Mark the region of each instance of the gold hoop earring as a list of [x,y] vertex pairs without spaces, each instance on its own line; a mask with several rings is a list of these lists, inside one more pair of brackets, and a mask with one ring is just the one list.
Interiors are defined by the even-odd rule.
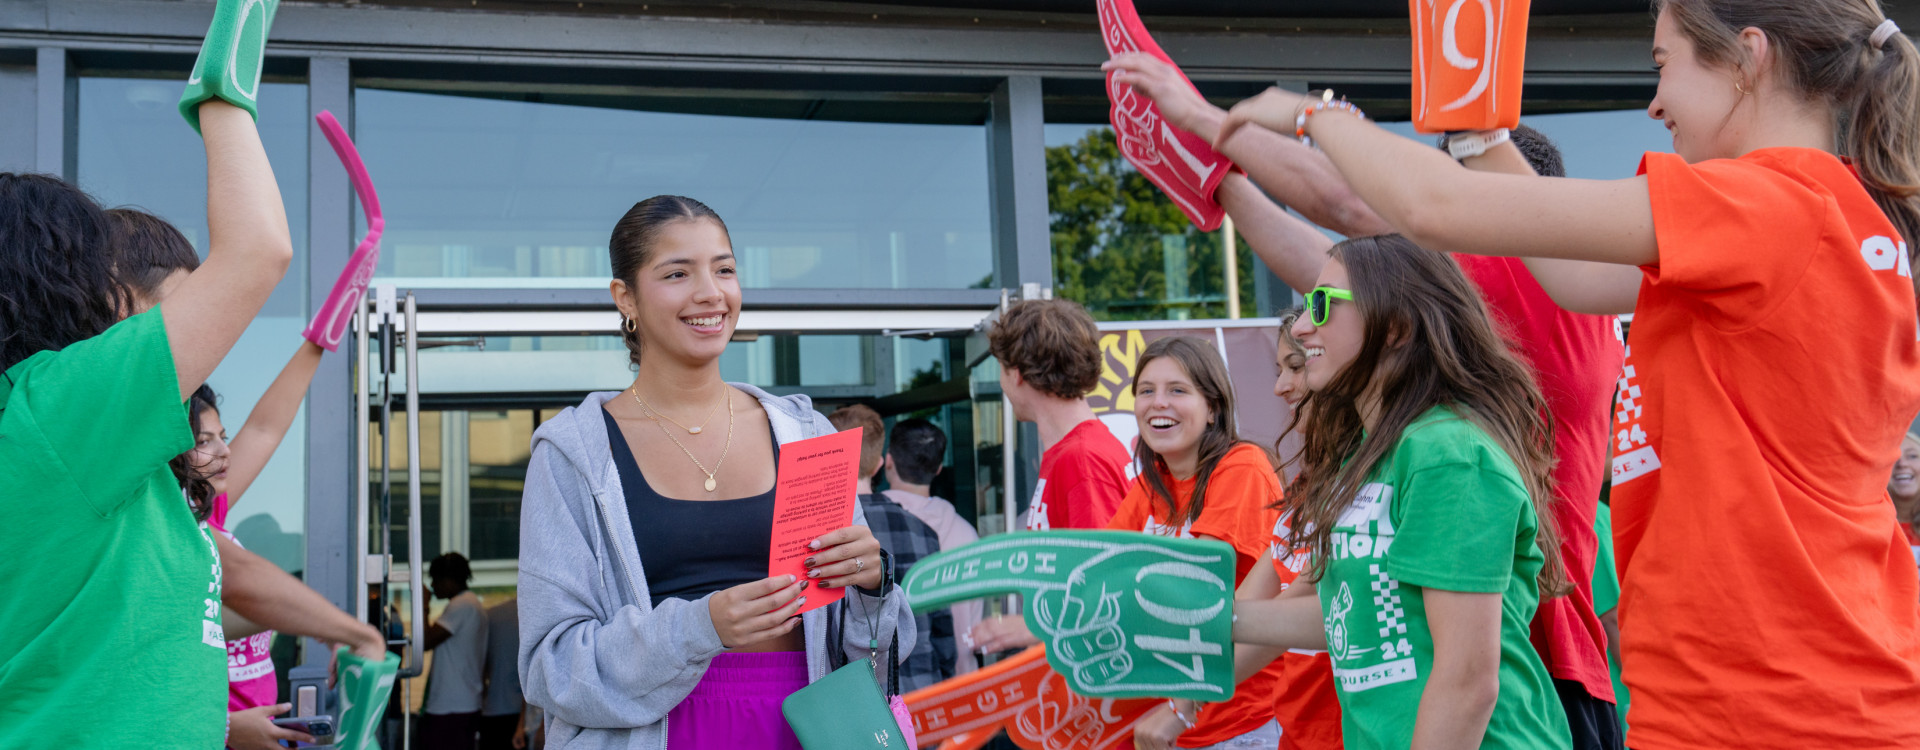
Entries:
[[623,322],[622,327],[625,332],[629,333],[633,333],[637,332],[637,323],[635,319],[627,318],[623,316]]
[[1742,96],[1747,96],[1751,93],[1745,89],[1743,83],[1739,78],[1734,81],[1736,89]]

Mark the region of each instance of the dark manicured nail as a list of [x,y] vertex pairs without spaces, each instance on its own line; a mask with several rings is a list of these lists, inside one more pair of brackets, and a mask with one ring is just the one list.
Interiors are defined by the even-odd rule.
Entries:
[[815,566],[815,558],[809,558],[806,559],[803,563],[804,567],[811,568]]
[[800,584],[800,591],[804,591],[811,583],[811,581],[807,581]]

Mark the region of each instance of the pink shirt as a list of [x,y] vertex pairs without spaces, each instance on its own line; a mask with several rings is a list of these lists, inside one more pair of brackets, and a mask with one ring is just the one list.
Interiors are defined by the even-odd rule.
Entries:
[[[246,638],[226,641],[229,684],[229,712],[261,706],[274,705],[278,697],[274,666],[270,658],[270,647],[275,632],[265,631]],[[240,544],[227,529],[228,499],[224,493],[215,498],[213,511],[209,519],[209,525],[228,540]]]

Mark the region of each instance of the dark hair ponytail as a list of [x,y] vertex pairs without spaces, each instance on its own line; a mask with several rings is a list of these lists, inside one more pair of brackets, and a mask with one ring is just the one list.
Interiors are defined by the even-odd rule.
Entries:
[[1920,50],[1898,29],[1875,45],[1873,36],[1887,18],[1878,0],[1656,0],[1655,12],[1666,11],[1679,30],[1692,41],[1702,62],[1744,69],[1752,67],[1737,36],[1749,26],[1765,33],[1776,55],[1783,82],[1811,100],[1824,101],[1834,112],[1838,152],[1852,159],[1867,190],[1909,244],[1909,254],[1920,253]]
[[[717,213],[699,200],[676,195],[657,195],[635,204],[616,224],[608,244],[613,276],[636,288],[639,271],[649,262],[660,232],[666,225],[681,221],[711,220],[726,234],[726,225]],[[620,329],[623,340],[629,351],[631,365],[638,368],[643,347],[635,322],[623,320]]]
[[[192,462],[193,449],[175,456],[168,465],[186,496],[195,521],[204,521],[211,515],[215,493],[207,467]],[[188,401],[188,425],[197,445],[205,412],[217,410],[217,396],[209,386],[203,384],[197,388]]]
[[1870,44],[1863,45],[1867,50],[1861,63],[1861,73],[1845,107],[1846,125],[1842,137],[1842,152],[1852,157],[1861,177],[1877,203],[1911,246],[1910,253],[1920,249],[1920,49],[1903,33],[1896,31],[1876,49]]

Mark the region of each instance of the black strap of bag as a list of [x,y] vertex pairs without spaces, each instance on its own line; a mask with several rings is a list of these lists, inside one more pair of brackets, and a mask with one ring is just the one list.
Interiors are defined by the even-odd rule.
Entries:
[[[846,616],[851,606],[851,599],[843,599],[835,605],[839,610],[838,619],[829,621],[828,644],[830,665],[837,670],[851,661],[846,653],[845,646]],[[899,670],[897,654],[899,646],[898,629],[896,626],[884,659],[887,668],[884,695],[888,697],[900,695],[899,684]],[[891,591],[894,584],[892,558],[883,548],[880,552],[882,580],[879,590],[883,596]],[[876,641],[870,641],[876,681],[880,678],[877,673],[881,662]],[[876,624],[874,613],[869,610],[867,617],[870,637],[875,632]]]

